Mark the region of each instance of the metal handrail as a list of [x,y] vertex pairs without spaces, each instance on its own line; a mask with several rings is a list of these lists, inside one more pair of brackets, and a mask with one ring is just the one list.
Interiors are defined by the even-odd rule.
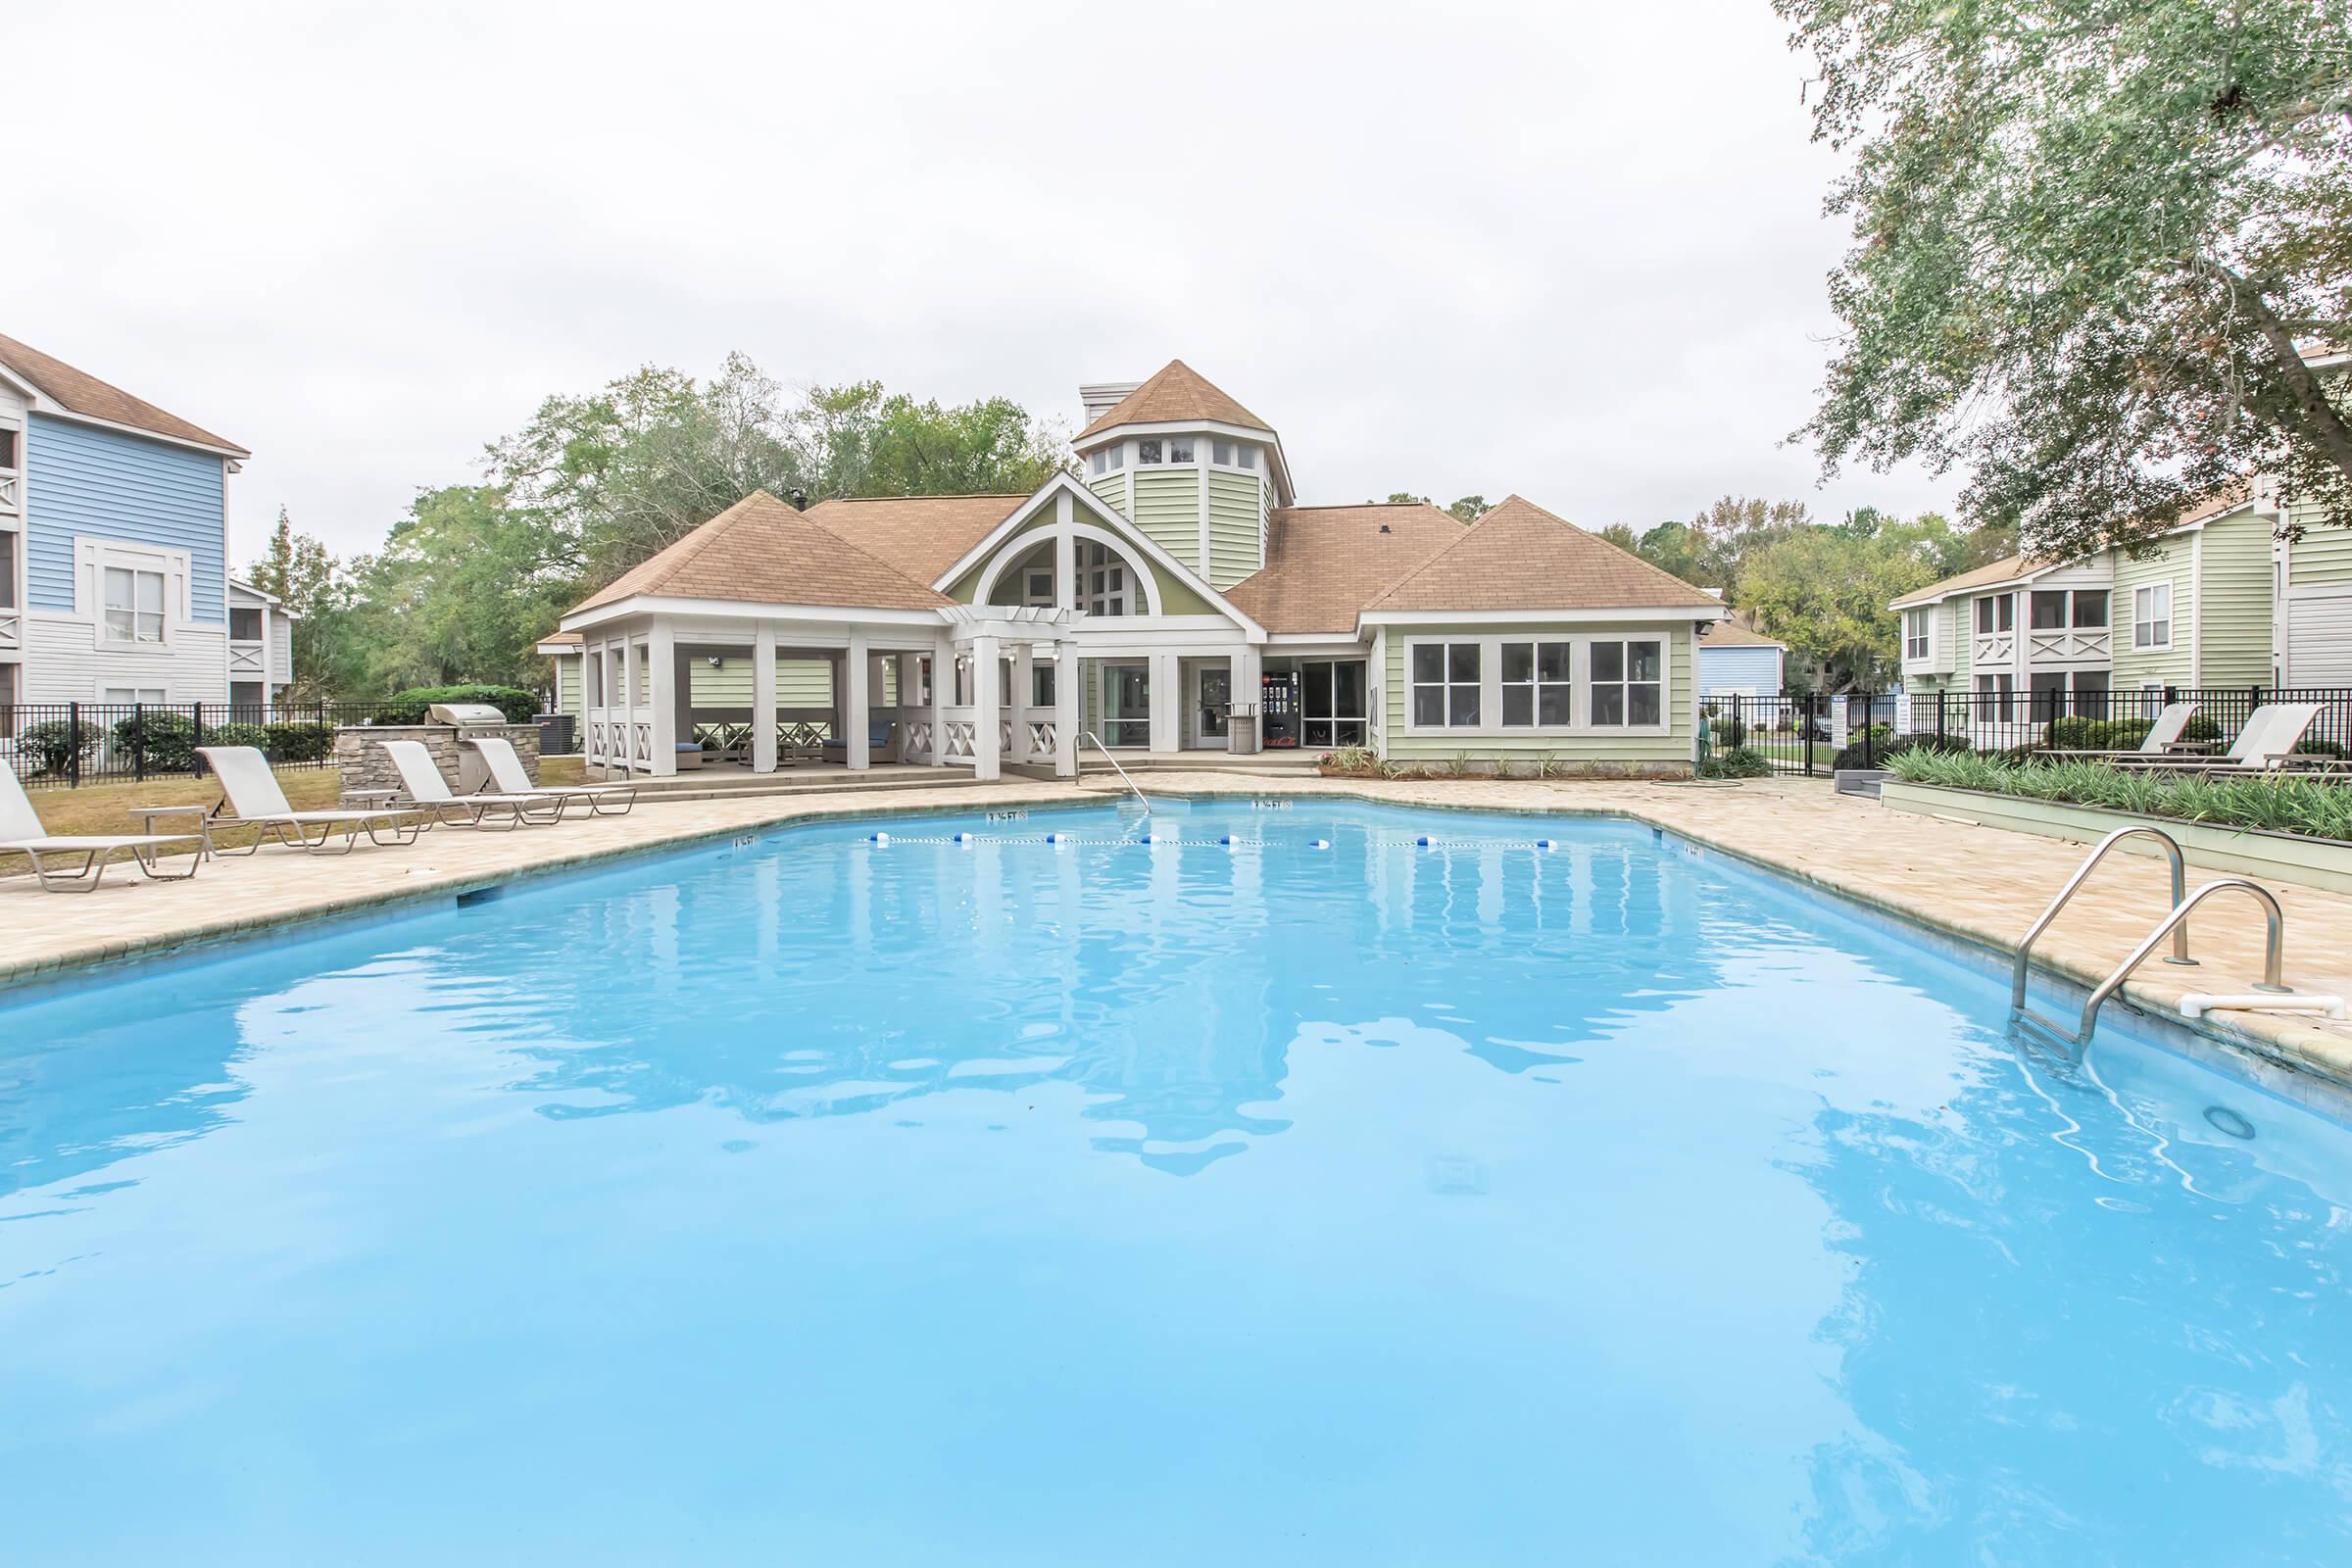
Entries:
[[2093,1030],[2098,1009],[2168,935],[2179,931],[2191,910],[2215,893],[2232,890],[2245,892],[2263,906],[2267,925],[2264,980],[2256,984],[2255,990],[2285,995],[2289,989],[2282,982],[2283,913],[2276,897],[2262,886],[2244,879],[2230,878],[2208,883],[2180,902],[2090,995],[2083,1007],[2077,1032],[2071,1034],[2034,1011],[2019,1006],[2018,1014],[2070,1046],[2079,1047],[2086,1044]]
[[1148,799],[1119,763],[1097,734],[1090,731],[1081,731],[1080,739],[1093,743],[1113,768],[1121,780],[1147,811],[1151,808]]
[[[2030,954],[2034,944],[2063,908],[2106,854],[2124,839],[2142,834],[2160,841],[2170,861],[2173,906],[2177,910],[2183,904],[2185,885],[2185,859],[2178,843],[2168,832],[2150,825],[2136,825],[2116,829],[2101,840],[2024,936],[2018,948],[2013,967],[2011,1004],[2013,1012],[2025,1010]],[[2174,928],[2174,953],[2164,960],[2180,966],[2197,963],[2189,955],[2185,926]]]

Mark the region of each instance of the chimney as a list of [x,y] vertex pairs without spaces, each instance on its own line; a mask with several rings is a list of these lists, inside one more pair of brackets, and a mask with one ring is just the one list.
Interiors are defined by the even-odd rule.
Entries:
[[1078,389],[1084,409],[1084,422],[1090,424],[1137,390],[1141,383],[1136,381],[1111,382],[1083,384]]

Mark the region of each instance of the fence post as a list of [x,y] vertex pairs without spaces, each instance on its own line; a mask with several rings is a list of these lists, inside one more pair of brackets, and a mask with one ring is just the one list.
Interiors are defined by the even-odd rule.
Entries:
[[204,745],[203,703],[192,704],[192,719],[193,739],[191,753],[191,762],[192,776],[200,779],[205,773],[205,760],[196,749]]
[[70,787],[77,787],[80,780],[81,738],[80,706],[78,702],[70,702],[68,718],[69,777]]
[[[1867,694],[1864,699],[1865,707],[1861,736],[1862,751],[1861,763],[1864,770],[1874,767],[1874,734],[1875,705]],[[1851,723],[1850,710],[1852,699],[1850,694],[1845,698],[1849,710],[1849,730]]]
[[144,726],[144,704],[134,700],[132,719],[134,775],[134,782],[144,782],[144,763],[147,746],[147,739]]

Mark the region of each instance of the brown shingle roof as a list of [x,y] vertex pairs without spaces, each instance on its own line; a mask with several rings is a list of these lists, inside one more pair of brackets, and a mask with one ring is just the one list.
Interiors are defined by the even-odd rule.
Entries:
[[223,449],[240,456],[249,456],[245,449],[14,339],[0,335],[0,364],[69,412],[153,433]]
[[1889,608],[1900,609],[1934,601],[1957,591],[2005,583],[2046,568],[2054,563],[2031,560],[2023,556],[2011,556],[1942,580],[1892,602]]
[[1076,439],[1082,442],[1099,431],[1127,424],[1203,420],[1219,422],[1272,433],[1272,427],[1178,359],[1142,383],[1136,390],[1087,426]]
[[1712,648],[1768,646],[1786,649],[1788,645],[1785,642],[1752,629],[1733,620],[1726,620],[1718,623],[1707,632],[1702,647]]
[[1722,610],[1721,601],[1513,494],[1365,608],[1370,611],[1451,612],[1588,610],[1685,607],[1712,612]]
[[1463,536],[1464,526],[1456,517],[1425,503],[1279,509],[1268,518],[1267,565],[1227,592],[1228,601],[1270,632],[1285,634],[1330,632],[1353,636],[1357,614],[1374,598],[1427,559]]
[[951,603],[923,583],[853,544],[764,491],[756,491],[576,606],[575,612],[640,595],[768,604],[880,610],[923,610]]
[[934,581],[1015,510],[1025,496],[1009,494],[828,500],[808,508],[806,517],[925,585]]

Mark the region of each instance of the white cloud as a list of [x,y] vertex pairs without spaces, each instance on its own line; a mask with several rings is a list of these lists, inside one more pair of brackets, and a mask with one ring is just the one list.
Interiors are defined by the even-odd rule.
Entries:
[[416,486],[458,481],[549,392],[584,389],[647,361],[707,372],[732,348],[793,383],[877,376],[896,389],[955,400],[998,392],[1068,417],[1078,381],[1138,376],[1180,355],[1281,428],[1308,500],[1518,490],[1589,525],[1689,515],[1724,491],[1804,496],[1826,514],[1866,500],[1904,511],[1948,503],[1952,481],[1855,474],[1817,494],[1810,454],[1778,444],[1809,413],[1831,324],[1822,284],[1843,237],[1818,211],[1835,160],[1808,142],[1798,64],[1762,0],[1592,16],[1588,8],[1034,7],[1012,21],[980,7],[163,8],[55,6],[13,24],[12,108],[29,135],[9,205],[24,242],[0,250],[1,328],[255,449],[231,495],[236,558],[252,555],[280,504],[341,551],[371,547]]

